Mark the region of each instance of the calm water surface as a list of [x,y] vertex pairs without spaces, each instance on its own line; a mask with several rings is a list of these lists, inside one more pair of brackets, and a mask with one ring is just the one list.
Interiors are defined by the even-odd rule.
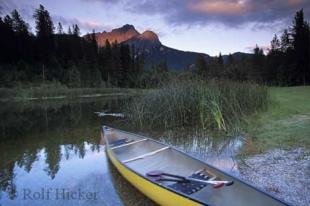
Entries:
[[[121,113],[120,106],[129,102],[128,98],[99,98],[93,99],[58,100],[18,102],[1,102],[0,113],[0,206],[13,205],[149,205],[154,204],[134,188],[122,178],[108,160],[105,153],[104,146],[101,142],[99,129],[101,124],[106,124],[124,128],[124,120],[110,116],[98,117],[94,112],[102,112]],[[198,158],[208,162],[238,177],[238,168],[233,158],[242,144],[241,138],[213,138],[196,129],[180,129],[172,131],[139,131],[129,128],[132,131],[150,135],[167,144],[172,145]]]

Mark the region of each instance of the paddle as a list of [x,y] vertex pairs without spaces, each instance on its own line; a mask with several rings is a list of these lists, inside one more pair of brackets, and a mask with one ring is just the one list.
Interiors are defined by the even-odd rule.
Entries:
[[[215,181],[201,180],[196,178],[186,177],[178,175],[167,173],[158,170],[154,170],[147,173],[147,176],[154,177],[168,176],[181,179],[183,181],[193,181],[202,183],[209,184],[213,185],[214,188],[219,188],[225,185],[225,186],[229,186],[233,184],[233,181]],[[168,179],[171,181],[174,179]]]
[[188,181],[186,180],[180,179],[168,178],[164,178],[160,176],[150,176],[150,179],[154,181],[166,181],[179,182],[183,183],[184,181]]

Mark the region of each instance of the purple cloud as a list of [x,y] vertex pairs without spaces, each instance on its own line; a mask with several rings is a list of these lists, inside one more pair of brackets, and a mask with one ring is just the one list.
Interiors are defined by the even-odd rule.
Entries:
[[96,21],[79,19],[75,18],[68,18],[61,16],[52,16],[55,27],[59,22],[65,26],[71,26],[75,24],[77,24],[81,30],[84,30],[84,32],[90,32],[93,30],[97,31],[108,30],[112,29],[112,27],[108,26],[105,25],[100,22]]
[[151,15],[158,14],[163,16],[165,20],[169,23],[178,25],[183,24],[205,24],[217,22],[217,23],[221,23],[227,26],[237,26],[249,23],[270,23],[287,19],[287,18],[292,16],[299,9],[303,8],[307,19],[310,15],[310,2],[306,0],[226,0],[171,0],[167,1],[151,0],[143,0],[141,1],[127,1],[125,5],[128,11],[138,13],[136,12],[143,13],[147,15]]

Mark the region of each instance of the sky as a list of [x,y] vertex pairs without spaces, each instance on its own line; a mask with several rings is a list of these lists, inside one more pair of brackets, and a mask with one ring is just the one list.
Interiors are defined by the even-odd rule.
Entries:
[[56,26],[59,21],[66,27],[73,24],[78,24],[83,34],[90,32],[94,29],[96,32],[109,31],[114,28],[120,27],[125,24],[132,24],[140,32],[147,30],[151,30],[157,33],[162,43],[167,46],[178,49],[188,51],[202,52],[214,56],[220,53],[225,54],[237,52],[252,52],[255,45],[267,49],[274,34],[280,35],[284,29],[290,25],[296,11],[303,8],[305,14],[305,18],[309,21],[310,13],[310,0],[0,0],[0,15],[2,16],[8,13],[14,9],[17,9],[25,20],[30,24],[34,33],[34,21],[32,17],[35,9],[41,4],[49,11]]

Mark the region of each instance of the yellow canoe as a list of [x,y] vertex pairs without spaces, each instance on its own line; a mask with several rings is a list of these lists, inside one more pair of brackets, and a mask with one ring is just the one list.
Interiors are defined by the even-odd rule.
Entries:
[[[178,150],[146,137],[104,126],[102,128],[102,136],[106,144],[106,149],[108,157],[123,177],[127,179],[130,183],[152,200],[160,205],[171,206],[180,206],[184,205],[189,206],[203,205],[222,206],[272,206],[287,205],[287,204],[264,192],[216,168],[192,157]],[[180,182],[174,181],[166,181],[165,179],[155,178],[148,176],[149,172],[156,170],[189,178],[194,178],[211,182],[220,181],[232,181],[235,183],[230,186],[224,186],[220,188],[215,188],[210,184],[200,184],[195,181]]]

